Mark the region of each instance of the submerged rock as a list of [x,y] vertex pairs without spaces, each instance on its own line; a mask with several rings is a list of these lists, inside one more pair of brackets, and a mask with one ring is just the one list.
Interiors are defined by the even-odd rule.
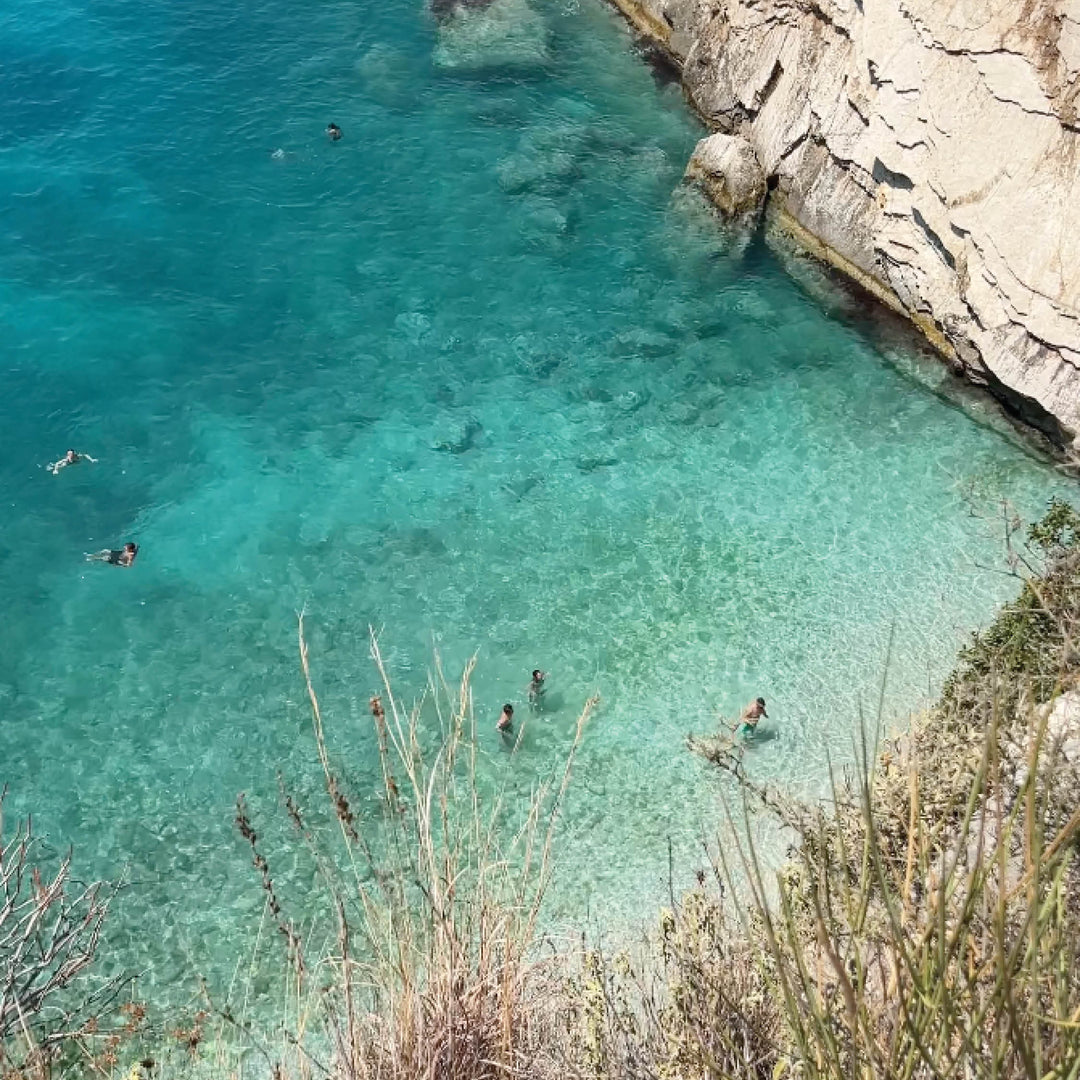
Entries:
[[584,473],[589,473],[594,472],[600,469],[614,466],[618,464],[618,458],[611,454],[598,454],[582,456],[577,458],[575,463],[577,468]]
[[512,210],[510,219],[514,224],[520,238],[528,247],[552,256],[560,256],[565,253],[571,240],[572,230],[570,216],[554,200],[538,195],[529,195],[516,204]]
[[637,356],[654,358],[669,355],[677,351],[679,346],[677,339],[662,331],[648,328],[647,326],[638,326],[617,333],[608,345],[613,355],[626,357]]
[[544,477],[535,475],[530,475],[523,478],[502,484],[501,488],[509,494],[516,500],[520,501],[530,494],[536,488],[543,485]]
[[481,9],[490,5],[494,0],[430,0],[430,9],[437,19],[444,20],[449,18],[460,10]]
[[699,141],[689,161],[684,179],[698,184],[726,216],[735,217],[758,210],[767,194],[766,178],[752,146],[747,140],[738,136],[714,134]]
[[646,405],[650,399],[648,391],[631,389],[618,394],[614,399],[615,406],[623,415],[631,415]]
[[435,66],[442,69],[467,72],[502,67],[532,67],[546,64],[548,60],[548,28],[542,16],[528,5],[527,0],[483,0],[479,3],[452,2],[445,9],[439,27],[439,38],[432,57]]
[[531,191],[542,192],[560,192],[575,182],[581,175],[581,170],[575,157],[570,151],[558,149],[545,151],[526,148],[500,160],[496,168],[500,187],[509,194],[519,194]]
[[482,425],[474,418],[470,418],[464,424],[447,434],[446,438],[438,439],[433,443],[433,449],[455,455],[463,454],[474,448],[479,437],[483,430]]
[[538,193],[552,195],[564,194],[585,175],[585,158],[589,150],[587,138],[581,129],[573,125],[560,125],[554,127],[540,126],[523,133],[514,151],[501,159],[496,167],[500,187],[509,194]]
[[719,262],[729,261],[734,273],[753,235],[751,230],[745,227],[742,221],[718,219],[715,205],[710,201],[699,185],[680,184],[672,191],[663,231],[663,251],[673,266],[685,266],[689,261],[715,265]]
[[394,326],[412,345],[421,345],[429,335],[432,326],[431,319],[422,312],[412,311],[399,314],[395,319]]
[[401,51],[385,44],[379,43],[367,50],[356,63],[355,68],[357,74],[363,82],[365,93],[368,98],[387,108],[404,111],[418,107],[420,100],[420,88],[417,77],[409,56]]

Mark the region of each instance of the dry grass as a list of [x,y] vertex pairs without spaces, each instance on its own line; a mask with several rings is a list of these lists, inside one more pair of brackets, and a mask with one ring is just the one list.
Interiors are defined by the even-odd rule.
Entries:
[[337,823],[337,851],[327,852],[307,828],[300,808],[286,795],[286,809],[316,859],[336,929],[332,948],[312,958],[296,928],[285,919],[270,870],[242,801],[238,813],[238,826],[250,843],[270,911],[288,951],[296,992],[302,1000],[291,1062],[276,1059],[274,1071],[324,1072],[350,1080],[412,1080],[553,1075],[554,993],[560,985],[537,955],[537,920],[551,873],[551,845],[578,748],[595,701],[585,704],[560,774],[537,787],[527,807],[507,806],[503,792],[482,790],[471,689],[472,661],[453,684],[437,662],[423,697],[408,708],[394,694],[374,631],[370,651],[383,688],[369,705],[381,763],[383,790],[378,820],[359,820],[332,765],[322,711],[315,688],[301,616],[299,650],[326,792]]
[[0,791],[0,1074],[42,1075],[51,1068],[61,1050],[77,1039],[89,1041],[98,1033],[105,1017],[113,1015],[127,979],[91,979],[86,975],[97,954],[102,928],[117,887],[103,882],[81,884],[72,880],[70,851],[58,860],[48,860],[30,819],[17,822],[12,832],[5,833],[4,790]]

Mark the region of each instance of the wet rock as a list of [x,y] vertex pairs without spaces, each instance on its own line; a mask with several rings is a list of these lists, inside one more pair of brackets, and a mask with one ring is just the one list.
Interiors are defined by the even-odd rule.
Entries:
[[714,134],[699,141],[692,154],[685,172],[685,179],[700,186],[722,213],[731,218],[755,212],[760,208],[767,191],[766,178],[753,147],[746,139],[736,135]]
[[607,454],[580,456],[576,461],[576,465],[579,470],[585,473],[589,473],[594,472],[602,468],[610,467],[618,464],[618,458],[613,455]]
[[444,438],[436,440],[433,444],[433,449],[456,455],[464,454],[475,447],[477,441],[483,430],[482,425],[474,418],[469,418],[465,423],[451,432]]

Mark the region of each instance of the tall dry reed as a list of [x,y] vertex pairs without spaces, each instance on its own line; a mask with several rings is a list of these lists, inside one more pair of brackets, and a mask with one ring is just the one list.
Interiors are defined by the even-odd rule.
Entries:
[[[381,772],[380,811],[369,820],[356,812],[334,761],[301,618],[297,629],[300,661],[311,710],[313,735],[336,828],[336,845],[327,850],[294,798],[285,793],[286,812],[314,857],[335,929],[331,946],[315,956],[287,916],[244,800],[238,803],[237,825],[251,847],[270,918],[286,946],[299,1008],[290,1043],[297,1052],[274,1061],[277,1072],[328,1073],[346,1080],[469,1080],[554,1075],[559,981],[538,953],[538,917],[552,873],[552,844],[575,758],[596,699],[588,701],[578,720],[560,771],[537,784],[524,804],[511,800],[506,786],[483,781],[471,685],[474,661],[451,683],[437,658],[424,693],[409,706],[395,694],[375,631],[370,634],[371,658],[381,686],[369,708]],[[511,749],[511,767],[520,745],[521,730]]]

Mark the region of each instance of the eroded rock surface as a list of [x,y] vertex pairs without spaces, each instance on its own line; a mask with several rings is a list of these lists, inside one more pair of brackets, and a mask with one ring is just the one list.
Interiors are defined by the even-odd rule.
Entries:
[[718,130],[746,138],[766,175],[775,181],[781,218],[812,248],[911,317],[948,358],[1062,443],[1080,432],[1080,0],[615,0],[632,22],[680,63],[689,99]]
[[685,179],[698,184],[727,216],[733,217],[757,210],[766,196],[766,178],[751,144],[740,136],[717,133],[701,140],[697,145],[686,168]]

